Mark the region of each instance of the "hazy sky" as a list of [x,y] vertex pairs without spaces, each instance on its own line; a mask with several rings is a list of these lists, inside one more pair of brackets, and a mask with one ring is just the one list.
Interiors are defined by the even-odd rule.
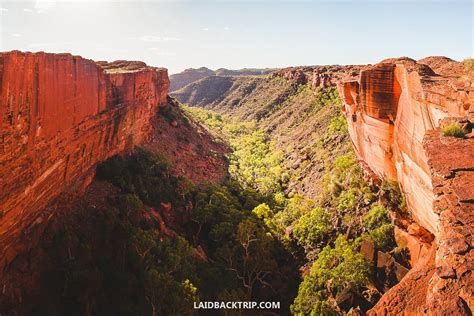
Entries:
[[28,51],[68,52],[97,60],[114,60],[119,59],[142,60],[151,65],[166,67],[173,73],[192,67],[206,66],[210,68],[276,67],[302,65],[374,63],[389,57],[407,56],[417,59],[431,55],[444,55],[458,60],[473,56],[473,5],[470,0],[458,1],[284,1],[63,1],[0,1],[0,51],[17,50]]

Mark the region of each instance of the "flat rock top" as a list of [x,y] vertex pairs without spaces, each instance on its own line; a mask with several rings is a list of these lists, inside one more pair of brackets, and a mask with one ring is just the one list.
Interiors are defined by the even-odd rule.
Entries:
[[5,52],[0,52],[0,57],[9,56],[30,56],[44,58],[52,58],[55,60],[62,60],[67,59],[81,60],[95,64],[106,73],[130,73],[144,71],[148,70],[163,71],[167,71],[167,68],[161,68],[157,67],[149,66],[145,63],[140,61],[133,61],[119,60],[111,62],[103,61],[94,61],[90,59],[84,58],[78,55],[73,55],[69,53],[49,53],[41,51],[37,52],[24,52],[16,50]]
[[145,63],[140,61],[134,61],[118,60],[113,62],[101,61],[97,61],[96,64],[107,73],[123,73],[138,72],[151,69],[158,70],[163,70],[163,68],[158,68],[149,66]]

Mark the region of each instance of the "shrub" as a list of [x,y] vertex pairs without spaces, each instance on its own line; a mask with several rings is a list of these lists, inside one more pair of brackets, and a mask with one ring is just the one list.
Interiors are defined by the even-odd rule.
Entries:
[[329,106],[333,106],[337,107],[342,105],[342,102],[339,96],[337,89],[334,87],[328,87],[322,89],[315,94],[315,99],[314,104],[312,107],[311,111],[317,111],[325,107]]
[[262,219],[269,218],[273,217],[273,213],[269,206],[265,203],[262,203],[253,209],[252,212],[253,213],[259,218]]
[[340,212],[345,213],[354,211],[357,205],[358,195],[356,190],[352,188],[350,189],[342,192],[339,197],[338,200],[337,210]]
[[377,247],[382,250],[389,250],[395,246],[394,233],[394,228],[392,224],[383,224],[383,225],[376,229],[369,232],[369,236],[374,242]]
[[383,225],[383,224],[390,223],[390,219],[387,211],[383,206],[376,204],[371,207],[371,208],[368,213],[364,216],[363,220],[364,226],[365,226],[367,230],[372,230],[377,228]]
[[368,230],[370,238],[374,241],[375,245],[380,249],[387,250],[391,248],[394,244],[394,237],[393,226],[390,221],[389,215],[386,209],[382,205],[374,204],[370,210],[363,218],[364,227]]
[[442,128],[442,132],[444,136],[449,136],[459,138],[464,138],[465,136],[465,134],[462,128],[459,124],[459,123],[454,122],[456,123],[451,123],[447,125]]
[[349,153],[344,155],[343,155],[336,158],[334,164],[334,168],[337,173],[344,173],[356,165],[356,161],[355,157],[353,153]]
[[288,200],[286,205],[283,211],[278,212],[275,217],[279,224],[285,227],[288,227],[304,215],[311,211],[315,206],[314,202],[300,195],[296,194]]
[[166,107],[161,107],[159,110],[159,114],[168,122],[174,121],[178,119],[178,115],[175,110],[172,106],[164,106]]
[[397,210],[405,217],[409,217],[410,215],[407,209],[405,197],[403,195],[400,189],[400,187],[397,181],[392,179],[384,178],[380,187],[380,192],[382,196],[384,205],[392,209]]
[[345,134],[349,131],[348,130],[347,122],[343,114],[342,114],[337,117],[333,118],[330,123],[328,129],[332,134],[341,133],[341,134]]

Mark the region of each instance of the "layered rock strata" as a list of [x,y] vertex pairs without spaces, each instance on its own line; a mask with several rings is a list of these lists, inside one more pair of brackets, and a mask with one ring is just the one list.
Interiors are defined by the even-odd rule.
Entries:
[[0,266],[5,265],[16,255],[18,244],[31,227],[44,221],[39,211],[69,185],[84,186],[93,174],[95,165],[106,158],[131,148],[147,139],[152,129],[150,122],[158,107],[166,102],[169,85],[167,70],[147,66],[143,63],[121,61],[110,63],[93,61],[68,54],[28,53],[15,51],[0,54],[0,241]]
[[[421,236],[426,234],[399,231],[398,235],[411,242],[410,249],[417,260],[411,262],[416,265],[400,284],[389,290],[371,312],[377,314],[407,313],[450,314],[468,315],[474,310],[472,288],[474,288],[473,270],[474,242],[472,238],[474,231],[474,190],[472,184],[474,177],[474,138],[458,139],[441,135],[441,128],[445,121],[465,122],[468,127],[474,115],[474,88],[472,71],[465,70],[462,64],[445,58],[432,57],[418,62],[405,58],[387,60],[361,71],[360,77],[340,83],[338,87],[344,103],[344,112],[347,118],[350,134],[357,156],[375,177],[396,179],[406,197],[408,209],[414,222],[408,228],[416,226],[418,231],[428,230],[435,238],[434,244]],[[422,290],[423,301],[406,303],[409,297],[421,297],[409,292],[410,288],[414,291]],[[429,282],[419,287],[407,287],[406,282],[418,282]],[[436,248],[435,260],[429,260],[432,246]]]

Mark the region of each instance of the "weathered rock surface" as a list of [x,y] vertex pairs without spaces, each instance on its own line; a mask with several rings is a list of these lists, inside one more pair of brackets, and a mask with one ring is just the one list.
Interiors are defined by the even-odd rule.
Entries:
[[345,79],[359,74],[360,70],[364,69],[368,66],[354,65],[347,65],[343,66],[337,65],[328,65],[326,66],[309,66],[289,67],[276,71],[272,75],[272,77],[281,77],[293,81],[297,84],[305,84],[310,82],[312,89],[324,88],[329,87],[336,86],[337,83]]
[[[416,224],[429,230],[436,237],[433,246],[437,245],[435,260],[429,260],[428,243],[414,242],[410,235],[416,235],[415,230],[398,233],[399,238],[405,239],[410,250],[417,259],[411,263],[416,265],[399,284],[386,293],[371,312],[377,314],[416,313],[469,315],[474,309],[473,299],[474,277],[472,273],[474,254],[472,237],[474,232],[474,138],[459,139],[442,136],[440,130],[441,121],[449,119],[469,122],[473,117],[474,76],[466,70],[463,64],[444,57],[429,57],[417,62],[408,58],[389,59],[361,71],[359,78],[340,83],[338,87],[344,102],[344,111],[348,122],[350,135],[358,157],[374,176],[381,178],[391,178],[397,180],[406,196],[408,208]],[[420,285],[414,287],[410,282]]]
[[68,54],[25,53],[15,51],[0,54],[0,263],[0,267],[12,260],[17,252],[17,244],[28,235],[28,230],[33,226],[44,221],[39,211],[67,187],[73,184],[79,187],[86,185],[93,175],[95,165],[106,158],[131,148],[147,139],[152,129],[150,120],[156,113],[157,107],[166,102],[169,85],[167,70],[147,66],[143,63],[119,61],[113,63],[97,62]]

